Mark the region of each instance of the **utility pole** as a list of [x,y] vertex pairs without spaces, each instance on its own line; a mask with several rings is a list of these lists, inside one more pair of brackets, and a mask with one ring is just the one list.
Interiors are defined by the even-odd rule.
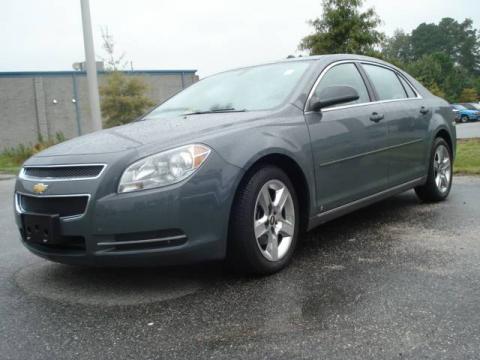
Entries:
[[89,6],[89,0],[80,0],[81,4],[82,21],[85,53],[89,100],[93,129],[94,131],[102,129],[102,124],[98,86],[97,73],[93,39]]

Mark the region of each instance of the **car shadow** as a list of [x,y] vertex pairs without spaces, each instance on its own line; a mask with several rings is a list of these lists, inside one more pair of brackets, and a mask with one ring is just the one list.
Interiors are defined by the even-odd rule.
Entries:
[[[150,267],[146,268],[94,268],[57,264],[46,261],[39,261],[21,270],[16,276],[16,282],[25,291],[33,295],[63,302],[110,305],[134,305],[169,300],[193,294],[199,291],[236,285],[242,286],[269,281],[272,277],[263,278],[255,276],[245,276],[229,272],[220,261],[189,266]],[[410,209],[419,203],[412,191],[391,198],[344,216],[323,225],[305,234],[301,239],[292,265],[283,271],[274,275],[274,282],[291,277],[297,277],[305,267],[317,271],[329,271],[340,265],[335,265],[331,260],[339,257],[346,247],[353,242],[365,249],[390,246],[382,243],[381,237],[373,233],[382,224],[398,221],[408,215]]]

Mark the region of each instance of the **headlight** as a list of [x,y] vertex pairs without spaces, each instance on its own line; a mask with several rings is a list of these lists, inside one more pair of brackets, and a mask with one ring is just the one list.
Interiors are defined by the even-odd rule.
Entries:
[[124,172],[119,183],[118,192],[122,193],[160,187],[176,183],[185,179],[194,173],[203,163],[207,158],[211,151],[211,149],[203,145],[194,144],[181,147],[152,155],[136,162],[129,166]]

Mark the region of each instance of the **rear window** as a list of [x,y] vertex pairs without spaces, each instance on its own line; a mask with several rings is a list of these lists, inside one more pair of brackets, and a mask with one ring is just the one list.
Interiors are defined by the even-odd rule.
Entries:
[[409,83],[404,79],[403,78],[402,76],[398,76],[403,86],[406,91],[409,98],[416,98],[417,96],[417,95],[413,90]]
[[407,94],[404,89],[400,81],[395,72],[380,66],[366,64],[362,64],[379,97],[379,100],[385,100],[402,99],[407,98]]

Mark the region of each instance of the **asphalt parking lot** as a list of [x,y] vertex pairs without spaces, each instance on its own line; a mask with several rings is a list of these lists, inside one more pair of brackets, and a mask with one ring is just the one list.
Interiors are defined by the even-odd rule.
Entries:
[[457,134],[457,138],[460,139],[476,138],[480,137],[480,121],[475,121],[477,122],[471,122],[462,124],[462,123],[456,125]]
[[135,269],[91,269],[52,264],[31,255],[20,245],[12,214],[12,180],[0,180],[0,359],[174,359],[193,358],[352,359],[393,358],[404,359],[479,359],[480,348],[480,178],[456,177],[450,199],[442,204],[420,204],[414,194],[410,191],[327,224],[306,235],[291,266],[281,273],[265,278],[244,278],[226,273],[219,264],[179,268]]

